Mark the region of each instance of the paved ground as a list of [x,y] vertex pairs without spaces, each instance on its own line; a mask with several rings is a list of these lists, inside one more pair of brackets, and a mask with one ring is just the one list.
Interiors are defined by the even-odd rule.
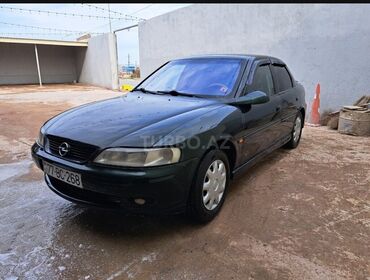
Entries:
[[42,123],[53,115],[78,104],[123,94],[92,87],[70,85],[64,86],[43,87],[42,92],[36,87],[0,88],[0,279],[92,279],[370,279],[370,139],[343,135],[325,128],[305,127],[300,147],[294,151],[278,150],[233,183],[222,212],[213,222],[205,226],[191,225],[183,216],[169,217],[154,217],[126,216],[122,214],[77,206],[58,197],[48,189],[43,181],[41,172],[33,166],[29,153],[29,146],[34,140]]

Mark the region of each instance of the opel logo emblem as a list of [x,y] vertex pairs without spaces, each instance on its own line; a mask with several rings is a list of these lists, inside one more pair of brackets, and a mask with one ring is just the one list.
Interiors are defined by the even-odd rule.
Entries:
[[69,151],[70,149],[70,145],[68,143],[64,142],[59,146],[59,153],[61,156],[65,156]]

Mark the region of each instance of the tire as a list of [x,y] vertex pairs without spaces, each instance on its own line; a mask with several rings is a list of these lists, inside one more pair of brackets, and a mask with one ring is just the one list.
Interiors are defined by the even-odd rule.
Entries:
[[[219,212],[225,199],[230,179],[230,167],[228,159],[225,153],[219,150],[211,150],[205,155],[200,164],[197,172],[196,177],[191,189],[187,207],[187,215],[194,221],[200,223],[206,223],[212,220]],[[217,170],[213,168],[217,166]],[[206,190],[207,187],[210,190]],[[208,199],[206,198],[208,193]],[[222,163],[224,167],[223,170]]]
[[[285,144],[285,146],[284,147],[288,149],[295,149],[298,145],[300,141],[302,132],[303,121],[301,112],[298,112],[297,116],[296,116],[291,134],[291,138],[289,142]],[[300,127],[297,135],[298,126]]]

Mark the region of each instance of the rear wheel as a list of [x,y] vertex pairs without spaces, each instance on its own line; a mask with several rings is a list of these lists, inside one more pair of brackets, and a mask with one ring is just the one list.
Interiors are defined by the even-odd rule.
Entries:
[[204,223],[211,221],[219,212],[225,199],[227,189],[229,182],[230,172],[228,158],[221,150],[212,150],[207,153],[200,164],[194,184],[192,187],[188,203],[188,213],[193,220]]
[[303,121],[302,118],[302,114],[299,112],[296,117],[293,128],[291,134],[291,138],[289,142],[285,145],[285,148],[292,149],[296,148],[297,147],[299,143],[301,138]]

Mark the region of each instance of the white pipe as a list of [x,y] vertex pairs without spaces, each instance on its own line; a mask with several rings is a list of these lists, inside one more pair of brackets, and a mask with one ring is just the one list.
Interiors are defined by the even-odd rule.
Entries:
[[38,74],[39,82],[41,88],[42,86],[42,82],[40,68],[38,54],[37,46],[35,43],[34,47],[35,45],[35,53],[37,66]]
[[130,29],[136,27],[138,27],[138,24],[134,24],[136,25],[133,25],[122,28],[115,30],[114,29],[114,33],[125,30]]

